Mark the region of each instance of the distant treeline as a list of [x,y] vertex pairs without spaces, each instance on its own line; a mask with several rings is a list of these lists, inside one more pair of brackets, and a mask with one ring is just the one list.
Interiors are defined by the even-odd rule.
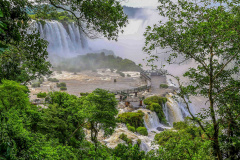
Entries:
[[44,20],[55,20],[61,22],[61,23],[74,22],[74,20],[72,16],[67,12],[66,11],[64,12],[59,12],[43,13],[38,13],[29,15],[30,18],[34,20],[36,20],[44,24],[45,24]]
[[103,53],[98,54],[94,53],[88,53],[90,54],[82,55],[81,55],[77,57],[61,60],[62,61],[55,65],[54,70],[61,71],[79,72],[85,70],[93,70],[106,68],[115,69],[119,71],[139,71],[142,69],[132,61],[128,59],[122,59],[121,57],[117,57],[113,55],[106,55]]

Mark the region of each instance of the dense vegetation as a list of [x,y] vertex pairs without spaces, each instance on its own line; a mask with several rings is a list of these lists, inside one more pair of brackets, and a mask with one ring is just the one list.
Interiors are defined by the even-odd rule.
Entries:
[[44,5],[42,8],[44,9],[42,10],[36,10],[36,13],[34,14],[30,14],[29,17],[34,20],[41,21],[39,22],[44,23],[44,20],[54,20],[58,21],[62,23],[67,23],[74,22],[74,18],[66,11],[59,12],[57,11],[48,13],[48,6]]
[[[98,156],[101,159],[105,159],[104,156],[113,157],[110,153],[114,152],[107,153],[109,149],[99,144],[96,138],[99,129],[105,130],[105,135],[111,134],[116,125],[116,122],[114,117],[117,113],[116,107],[116,101],[113,95],[104,90],[98,89],[92,93],[85,97],[80,98],[63,92],[51,92],[47,95],[50,99],[47,108],[41,108],[35,105],[31,105],[28,96],[28,88],[13,81],[8,81],[4,80],[0,86],[0,93],[1,97],[0,104],[1,118],[0,133],[0,154],[2,159],[87,159],[91,159]],[[91,139],[94,145],[84,139],[85,135],[83,130],[85,123],[90,123]]]
[[119,57],[115,57],[114,55],[105,55],[104,53],[98,54],[90,53],[92,54],[82,55],[78,56],[78,57],[66,59],[63,60],[57,64],[56,63],[54,68],[55,70],[64,71],[62,70],[73,72],[79,72],[85,70],[93,70],[105,68],[117,69],[119,74],[122,76],[126,76],[121,72],[119,72],[120,71],[139,71],[142,69],[132,61],[127,59],[123,59]]
[[165,159],[202,159],[209,160],[214,159],[212,153],[211,146],[210,148],[211,142],[206,136],[200,127],[196,127],[196,124],[193,124],[189,119],[185,119],[185,121],[183,122],[175,122],[172,130],[167,130],[162,132],[155,135],[155,143],[159,144],[160,146],[158,151],[157,154],[161,155],[160,159],[164,160]]
[[120,114],[118,116],[117,120],[122,123],[125,123],[127,127],[128,130],[134,132],[138,132],[139,134],[147,136],[148,134],[147,130],[144,126],[144,125],[143,121],[144,122],[143,118],[144,114],[140,109],[138,112],[128,112]]

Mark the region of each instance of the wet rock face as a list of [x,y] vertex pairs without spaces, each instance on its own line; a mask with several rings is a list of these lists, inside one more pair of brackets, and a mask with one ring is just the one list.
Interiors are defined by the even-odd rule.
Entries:
[[158,127],[157,126],[157,130],[160,131],[164,131],[164,128]]

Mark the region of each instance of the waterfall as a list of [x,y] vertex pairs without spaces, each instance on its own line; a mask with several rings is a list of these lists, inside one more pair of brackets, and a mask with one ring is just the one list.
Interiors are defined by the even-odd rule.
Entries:
[[34,21],[32,26],[36,28],[39,32],[41,37],[48,41],[49,43],[48,48],[48,52],[51,54],[60,55],[58,56],[65,57],[72,56],[85,53],[89,48],[88,45],[88,41],[85,35],[84,34],[75,23],[72,23],[64,24],[57,21],[45,21],[45,24],[35,21]]
[[143,116],[144,122],[144,124],[148,131],[152,130],[156,130],[157,127],[161,127],[164,125],[160,124],[160,123],[159,119],[156,113],[146,109],[140,109],[143,113],[144,111],[144,118]]
[[164,103],[161,105],[163,106],[163,110],[165,117],[167,121],[168,123],[169,121],[169,117],[168,108],[166,104]]

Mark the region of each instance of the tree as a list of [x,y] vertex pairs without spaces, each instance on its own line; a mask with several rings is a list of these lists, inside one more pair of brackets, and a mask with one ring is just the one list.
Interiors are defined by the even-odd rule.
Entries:
[[112,134],[116,126],[116,120],[115,116],[117,115],[118,111],[116,107],[117,103],[116,98],[115,100],[115,95],[108,92],[108,91],[101,89],[96,89],[91,93],[84,97],[83,104],[86,112],[87,122],[89,123],[91,132],[91,139],[95,144],[95,150],[97,150],[97,144],[98,142],[97,137],[100,130],[104,130],[104,136],[107,136]]
[[[164,48],[172,51],[167,62],[172,63],[177,59],[181,57],[183,61],[192,60],[196,62],[196,67],[191,68],[183,75],[189,78],[189,84],[184,86],[179,77],[175,77],[178,81],[180,90],[178,94],[185,102],[193,120],[199,125],[212,143],[212,148],[216,159],[230,158],[235,159],[239,158],[239,137],[239,132],[235,131],[239,129],[239,113],[237,108],[239,107],[239,80],[233,77],[239,73],[240,46],[239,48],[240,37],[239,1],[192,1],[180,0],[176,2],[169,0],[160,0],[161,4],[158,9],[161,15],[167,18],[167,22],[156,25],[152,28],[148,27],[145,34],[146,40],[144,49],[150,56],[149,62],[151,62],[159,57],[151,52],[158,47]],[[201,96],[206,97],[209,108],[205,110],[197,115],[193,115],[189,108],[190,96]],[[211,118],[211,122],[202,121],[207,118]]]
[[48,58],[47,48],[48,42],[40,38],[40,34],[34,31],[32,33],[28,33],[27,30],[29,26],[29,18],[27,12],[27,6],[29,9],[32,7],[31,3],[26,0],[14,0],[6,1],[4,0],[0,2],[0,8],[3,14],[1,20],[4,25],[3,26],[0,38],[1,43],[8,47],[8,50],[5,50],[0,56],[0,79],[4,79],[13,80],[23,83],[27,83],[31,80],[38,78],[42,76],[50,74],[49,67],[51,67],[50,63],[45,60]]
[[78,146],[80,142],[82,142],[84,135],[83,131],[84,121],[83,121],[85,116],[83,115],[82,110],[82,105],[81,100],[77,97],[73,95],[70,95],[64,92],[51,92],[48,94],[49,102],[48,106],[46,109],[42,109],[42,113],[43,113],[42,119],[43,119],[41,123],[39,123],[39,130],[48,137],[51,138],[56,138],[60,141],[59,142],[65,145],[67,144],[71,146],[76,147]]
[[[4,28],[5,29],[6,28],[6,24],[1,21],[0,22],[0,34],[5,34]],[[7,47],[8,46],[4,45],[1,41],[0,44],[0,53],[2,53]],[[0,8],[0,18],[4,17],[3,16],[3,14]]]
[[40,8],[38,6],[38,10],[45,9],[47,8],[45,7],[41,7],[41,4],[46,3],[54,7],[48,8],[50,13],[54,12],[51,10],[55,8],[65,11],[69,12],[73,17],[81,29],[87,36],[91,38],[95,38],[103,35],[105,37],[109,39],[110,40],[117,40],[119,32],[119,31],[123,32],[122,28],[126,26],[127,20],[127,16],[123,13],[123,9],[119,1],[115,0],[81,0],[77,1],[71,0],[36,0],[40,6]]
[[184,122],[178,122],[173,124],[173,130],[167,130],[160,133],[156,134],[154,139],[156,144],[159,144],[159,149],[156,153],[158,158],[156,159],[210,159],[208,160],[213,159],[212,150],[210,146],[211,145],[211,141],[205,137],[204,133],[202,132],[200,127],[196,127],[196,124],[195,124],[190,121],[189,122],[187,117]]

